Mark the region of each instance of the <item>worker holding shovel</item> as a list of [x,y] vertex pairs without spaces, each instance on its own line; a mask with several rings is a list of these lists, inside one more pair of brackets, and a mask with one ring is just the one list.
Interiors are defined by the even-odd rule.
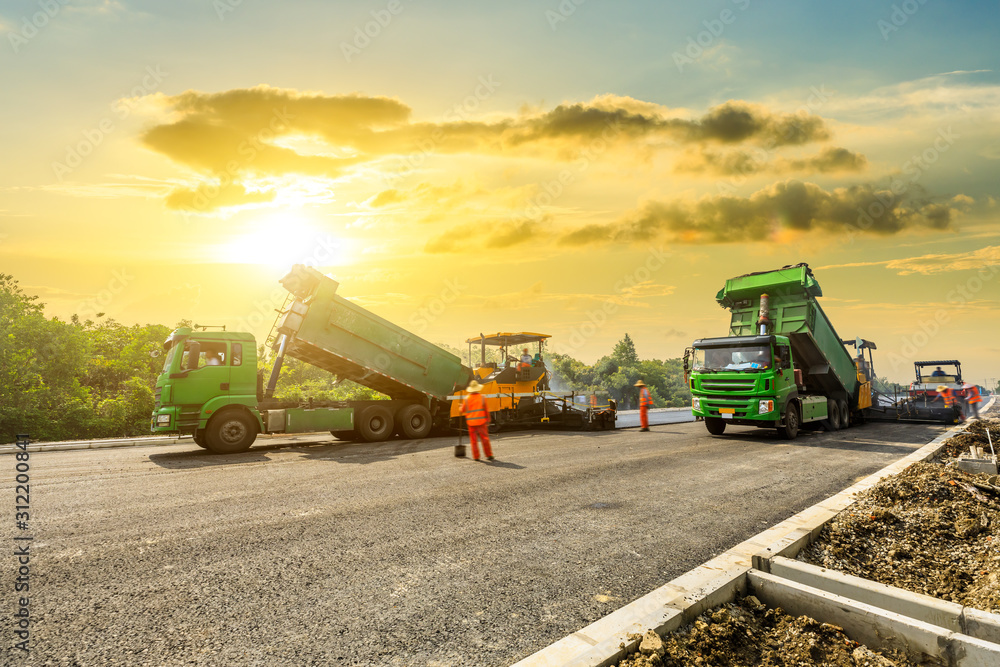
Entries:
[[483,452],[488,460],[494,460],[488,429],[490,415],[485,398],[481,395],[482,385],[473,380],[467,388],[467,394],[460,408],[460,413],[464,415],[467,423],[471,448],[474,460],[478,461],[480,458],[478,440],[481,439],[483,444]]

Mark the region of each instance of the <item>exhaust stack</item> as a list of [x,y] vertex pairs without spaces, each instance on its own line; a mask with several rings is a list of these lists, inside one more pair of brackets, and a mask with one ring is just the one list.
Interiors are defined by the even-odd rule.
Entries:
[[769,295],[765,293],[766,294],[761,294],[759,316],[757,323],[759,326],[759,334],[764,336],[767,332],[767,325],[771,323],[768,317],[769,307]]

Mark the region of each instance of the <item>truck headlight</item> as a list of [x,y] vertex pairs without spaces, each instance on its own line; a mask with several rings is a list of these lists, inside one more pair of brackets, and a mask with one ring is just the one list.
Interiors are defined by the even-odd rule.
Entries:
[[697,397],[693,397],[692,400],[692,409],[696,411],[700,411],[700,399]]
[[774,400],[760,400],[759,405],[758,414],[764,414],[772,412],[774,409]]
[[161,414],[157,416],[156,421],[158,426],[165,426],[170,424],[171,416],[170,414]]

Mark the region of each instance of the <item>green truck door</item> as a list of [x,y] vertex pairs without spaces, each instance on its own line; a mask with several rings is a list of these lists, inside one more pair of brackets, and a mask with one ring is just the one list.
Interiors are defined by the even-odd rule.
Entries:
[[182,406],[182,412],[187,412],[192,408],[199,410],[213,399],[217,405],[221,397],[224,403],[228,403],[231,375],[231,363],[230,343],[223,341],[198,341],[200,348],[197,369],[189,369],[189,359],[192,341],[186,341],[178,375],[183,375],[183,380],[173,383],[173,391],[172,402]]

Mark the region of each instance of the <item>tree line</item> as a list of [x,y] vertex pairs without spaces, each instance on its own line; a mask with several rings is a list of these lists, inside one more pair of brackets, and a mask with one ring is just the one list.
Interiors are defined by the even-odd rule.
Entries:
[[[19,433],[29,433],[35,441],[126,437],[149,435],[156,379],[162,367],[163,357],[150,355],[161,347],[173,328],[161,324],[125,325],[99,313],[92,319],[47,317],[37,296],[26,295],[12,275],[0,274],[0,442],[12,442]],[[590,366],[568,355],[545,354],[546,367],[552,372],[551,389],[585,393],[602,392],[601,404],[609,397],[618,401],[620,410],[637,407],[638,391],[633,385],[640,377],[648,385],[656,407],[688,405],[691,398],[683,379],[680,359],[640,360],[628,333],[611,352]],[[342,381],[323,370],[294,359],[286,358],[279,376],[276,399],[301,400],[310,397],[322,400],[354,400],[384,398],[373,390],[349,381]],[[262,345],[258,356],[260,371],[269,372]],[[443,343],[442,347],[464,357],[461,351]]]

